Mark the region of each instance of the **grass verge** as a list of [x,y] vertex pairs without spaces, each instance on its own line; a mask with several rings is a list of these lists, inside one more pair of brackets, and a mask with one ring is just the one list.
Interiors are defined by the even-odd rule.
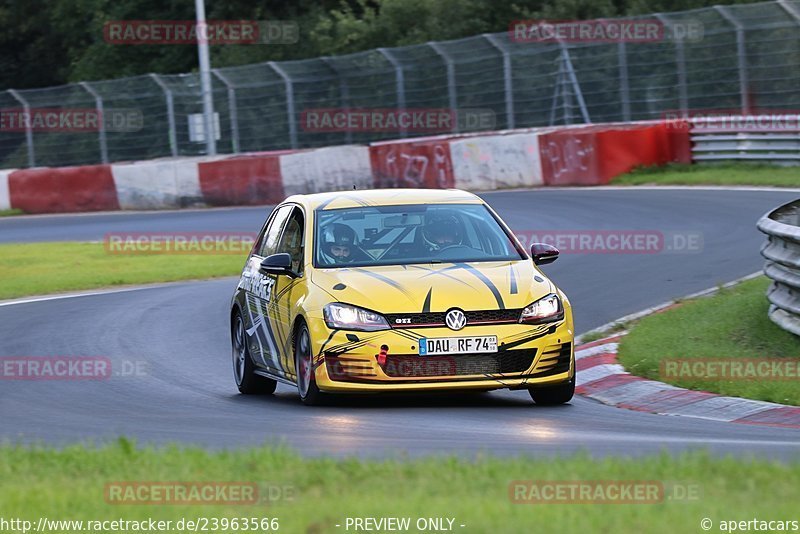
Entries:
[[[172,520],[206,518],[277,518],[281,532],[345,532],[346,517],[410,517],[413,525],[418,518],[454,518],[454,532],[530,532],[548,524],[548,530],[563,532],[698,532],[701,519],[710,518],[718,532],[721,520],[797,519],[796,503],[800,495],[800,462],[779,463],[765,460],[714,458],[702,452],[634,458],[592,458],[588,454],[564,458],[504,458],[482,457],[472,460],[444,457],[410,460],[375,460],[304,458],[287,449],[268,447],[214,453],[196,449],[141,449],[122,439],[119,443],[95,449],[73,446],[60,450],[14,446],[0,447],[0,500],[3,518],[22,518],[37,524],[38,518],[69,520]],[[546,481],[648,481],[664,488],[657,502],[630,504],[514,504],[509,493],[513,480]],[[165,505],[109,503],[111,488],[142,481],[254,483],[263,502],[256,504],[179,504]]]
[[61,242],[57,243],[11,244],[0,245],[0,299],[113,286],[185,280],[235,275],[241,272],[246,255],[214,254],[157,254],[145,255],[111,254],[106,252],[103,243],[86,243]]
[[4,210],[0,210],[0,217],[9,216],[21,215],[24,214],[23,210],[17,209],[2,209]]
[[786,167],[781,166],[736,162],[738,163],[715,163],[688,165],[682,164],[674,164],[661,167],[640,168],[612,180],[611,185],[725,185],[795,187],[800,187],[800,166]]
[[672,309],[646,317],[639,321],[621,341],[618,359],[631,373],[690,389],[704,390],[722,394],[800,406],[800,378],[762,377],[758,379],[731,378],[724,380],[695,376],[674,377],[675,372],[661,373],[661,363],[668,360],[715,359],[729,360],[742,359],[781,359],[800,362],[800,340],[771,322],[767,315],[768,305],[765,294],[770,281],[763,276],[719,291],[715,296],[688,301]]

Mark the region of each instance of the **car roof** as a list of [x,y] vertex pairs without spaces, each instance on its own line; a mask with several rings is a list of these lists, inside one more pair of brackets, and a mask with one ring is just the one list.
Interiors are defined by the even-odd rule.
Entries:
[[436,204],[443,203],[482,204],[483,200],[472,193],[455,189],[410,189],[397,188],[393,189],[378,189],[345,191],[299,195],[293,195],[286,199],[286,202],[294,202],[303,205],[312,210],[323,209],[335,209],[376,205]]

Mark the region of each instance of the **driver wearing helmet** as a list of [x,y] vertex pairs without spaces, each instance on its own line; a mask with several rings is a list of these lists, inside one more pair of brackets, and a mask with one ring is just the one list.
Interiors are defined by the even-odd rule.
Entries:
[[427,221],[423,229],[423,237],[428,247],[431,251],[437,251],[454,246],[461,245],[463,241],[463,229],[461,223],[455,215],[450,213],[440,213],[432,215]]
[[369,258],[365,252],[356,244],[356,233],[350,226],[339,223],[334,223],[324,228],[322,235],[322,251],[326,257],[327,263],[336,265],[347,264],[353,262],[368,260]]

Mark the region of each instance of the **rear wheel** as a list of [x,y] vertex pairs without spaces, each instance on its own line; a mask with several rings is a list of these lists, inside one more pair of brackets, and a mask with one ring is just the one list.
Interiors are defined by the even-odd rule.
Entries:
[[534,402],[538,405],[550,406],[555,405],[564,404],[570,401],[574,395],[575,387],[575,376],[570,381],[554,386],[548,386],[536,388],[529,388],[529,392]]
[[297,385],[301,400],[306,405],[317,405],[322,403],[324,399],[324,394],[322,394],[316,384],[310,336],[307,325],[303,322],[297,329],[295,340],[295,367],[297,375]]
[[241,314],[237,311],[232,324],[232,355],[234,376],[239,392],[243,394],[273,394],[278,383],[274,380],[254,374],[255,367],[250,356],[247,344],[247,339],[243,320]]

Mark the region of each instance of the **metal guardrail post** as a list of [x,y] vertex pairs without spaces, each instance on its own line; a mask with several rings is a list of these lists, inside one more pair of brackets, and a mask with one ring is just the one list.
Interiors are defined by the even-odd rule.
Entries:
[[449,55],[441,46],[441,45],[435,42],[429,42],[427,43],[444,62],[446,67],[448,88],[448,99],[451,113],[455,114],[456,118],[453,127],[453,132],[459,132],[457,104],[457,95],[455,81],[455,67],[451,57]]
[[750,113],[750,107],[748,95],[748,88],[749,84],[748,75],[744,26],[732,15],[727,7],[717,5],[712,7],[725,19],[734,26],[736,32],[737,48],[738,64],[740,84],[740,95],[742,114],[746,115]]
[[618,58],[620,85],[620,96],[622,107],[622,115],[623,121],[627,122],[631,121],[630,93],[628,68],[627,63],[627,56],[625,42],[621,40],[618,43]]
[[[395,70],[396,80],[397,108],[399,110],[405,110],[406,108],[403,67],[393,54],[389,52],[386,48],[378,48],[377,51],[382,54]],[[404,127],[399,132],[404,139],[408,135]]]
[[235,86],[217,69],[212,69],[211,72],[226,86],[228,95],[229,112],[231,132],[231,138],[232,152],[236,154],[240,152],[240,145],[238,125],[237,104]]
[[766,260],[764,274],[773,281],[766,295],[770,303],[769,318],[784,330],[800,336],[800,201],[796,200],[764,215],[757,223],[757,228],[768,236],[768,240],[762,248],[761,253]]
[[161,88],[165,95],[167,112],[168,130],[168,135],[172,157],[177,157],[178,153],[176,125],[174,107],[174,98],[171,89],[153,72],[149,75],[160,88]]
[[33,140],[32,122],[30,119],[30,107],[26,100],[15,90],[9,88],[8,93],[23,106],[23,111],[27,119],[25,128],[28,157],[28,164],[31,168],[35,167],[35,156]]
[[101,160],[103,164],[108,164],[108,158],[107,143],[105,125],[105,121],[103,103],[102,97],[86,82],[81,82],[78,84],[94,98],[99,122],[98,126],[99,130],[99,141]]
[[778,5],[783,8],[786,12],[800,24],[800,9],[799,9],[786,0],[777,0]]
[[582,115],[585,124],[591,124],[591,121],[585,101],[583,97],[581,88],[578,82],[569,52],[568,46],[563,41],[559,40],[559,45],[561,47],[565,70],[565,74],[568,76],[579,105]]
[[[345,78],[341,73],[334,60],[330,57],[321,57],[320,60],[332,71],[339,81],[341,100],[343,111],[349,112],[350,107],[349,103],[350,99],[349,88]],[[353,138],[352,131],[349,127],[345,133],[345,139],[347,144],[352,144]]]
[[296,149],[298,145],[297,128],[293,83],[289,75],[280,67],[274,62],[271,61],[266,64],[275,71],[283,80],[285,85],[286,95],[287,118],[290,141],[291,148]]
[[501,52],[503,60],[504,80],[504,87],[506,108],[507,124],[508,129],[515,129],[514,107],[513,88],[513,84],[511,60],[510,54],[507,49],[494,34],[486,34],[482,34],[492,46]]
[[[676,37],[673,31],[673,38],[675,43],[676,59],[676,67],[678,83],[678,97],[680,109],[682,117],[688,116],[689,105],[688,104],[688,96],[685,51],[683,36]],[[668,28],[674,27],[664,14],[658,13],[653,15]]]

